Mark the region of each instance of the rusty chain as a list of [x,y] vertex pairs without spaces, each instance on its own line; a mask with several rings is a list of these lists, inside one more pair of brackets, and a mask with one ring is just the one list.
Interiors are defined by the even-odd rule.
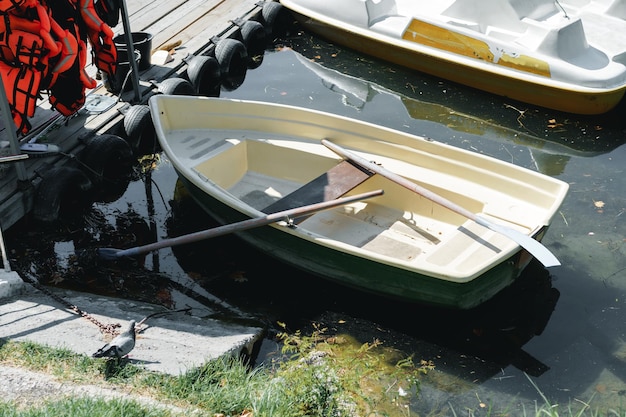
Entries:
[[[88,313],[56,294],[52,292],[43,286],[29,273],[22,271],[22,279],[23,279],[37,289],[63,305],[67,308],[93,323],[100,329],[101,333],[116,336],[120,333],[117,329],[121,328],[121,324],[117,323],[113,324],[104,324]],[[192,307],[186,307],[186,308],[170,311],[165,311],[153,313],[145,317],[137,323],[136,328],[138,328],[150,318],[154,318],[168,314],[179,312],[190,312]]]
[[37,289],[63,305],[70,310],[78,314],[91,322],[97,326],[103,334],[108,334],[112,336],[116,336],[120,333],[117,329],[121,327],[120,323],[113,324],[104,324],[88,313],[56,294],[50,291],[39,283],[30,273],[22,271],[22,279],[23,279]]

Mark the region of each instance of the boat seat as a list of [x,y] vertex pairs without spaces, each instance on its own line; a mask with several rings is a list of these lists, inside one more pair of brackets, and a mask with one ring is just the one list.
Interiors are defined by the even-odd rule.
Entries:
[[551,0],[509,0],[511,5],[521,20],[525,18],[540,21],[562,11],[557,6],[555,1]]
[[[335,199],[342,196],[366,180],[374,174],[357,166],[349,162],[344,160],[323,174],[261,210],[264,213],[269,214],[281,211],[318,203]],[[302,217],[298,221],[302,221],[306,218]]]
[[375,24],[378,20],[384,19],[391,16],[397,16],[398,12],[396,2],[395,0],[365,0],[365,4],[368,16],[368,26]]

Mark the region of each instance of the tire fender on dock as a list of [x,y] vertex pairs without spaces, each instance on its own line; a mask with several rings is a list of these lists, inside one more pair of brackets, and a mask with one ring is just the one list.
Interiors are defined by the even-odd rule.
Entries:
[[220,65],[215,57],[207,56],[194,56],[188,64],[187,71],[187,76],[194,88],[196,94],[201,96],[218,97],[220,93],[221,75]]
[[125,113],[123,123],[124,130],[127,140],[136,156],[144,155],[159,152],[160,148],[156,139],[156,133],[148,105],[141,104],[131,106]]
[[91,181],[94,187],[92,191],[94,201],[108,202],[113,201],[121,196],[128,186],[130,178],[136,159],[130,144],[120,136],[109,134],[105,134],[92,137],[85,147],[77,156],[79,166]]
[[158,93],[169,95],[195,95],[194,87],[190,82],[182,78],[176,77],[171,77],[173,78],[168,78],[160,82],[157,89]]
[[293,24],[294,20],[290,11],[277,1],[265,1],[262,7],[261,15],[262,23],[266,31],[267,37],[270,41],[279,36],[284,35]]
[[267,42],[267,38],[265,28],[261,23],[252,20],[248,20],[241,25],[240,30],[242,42],[246,48],[248,57],[247,68],[256,68],[261,65],[265,51]]
[[218,41],[215,48],[215,56],[220,66],[220,70],[222,79],[222,86],[225,90],[230,91],[234,90],[242,84],[246,77],[248,62],[248,55],[245,45],[240,41],[230,38],[225,38]]
[[70,219],[88,208],[92,202],[90,194],[93,184],[84,172],[78,168],[67,166],[55,166],[43,175],[41,181],[37,186],[33,203],[32,215],[35,220],[45,223],[52,223],[66,219]]

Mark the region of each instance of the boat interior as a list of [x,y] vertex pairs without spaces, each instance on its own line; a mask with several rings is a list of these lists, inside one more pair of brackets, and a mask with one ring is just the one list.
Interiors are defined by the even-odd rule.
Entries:
[[[366,173],[331,154],[303,152],[296,142],[278,145],[270,140],[232,140],[226,140],[227,145],[212,151],[213,156],[196,165],[193,170],[203,178],[208,178],[238,200],[260,211],[269,213],[336,198],[343,195],[351,195],[379,189],[384,189],[384,195],[315,214],[295,222],[300,229],[316,236],[345,244],[412,267],[443,270],[442,275],[448,277],[466,274],[468,270],[483,270],[500,253],[514,249],[515,245],[506,238],[478,225],[451,211],[383,177]],[[477,198],[440,188],[430,182],[420,184],[476,213],[484,212],[485,205]],[[512,225],[527,233],[531,230]],[[427,176],[436,181],[429,169]]]
[[406,269],[439,270],[444,279],[470,279],[468,271],[482,272],[499,259],[520,249],[514,242],[378,174],[366,173],[344,163],[342,158],[322,143],[323,139],[350,150],[467,210],[526,234],[534,234],[549,224],[567,190],[567,186],[547,176],[449,145],[367,123],[317,111],[253,101],[173,96],[156,96],[151,99],[151,110],[159,140],[177,170],[206,194],[245,215],[252,217],[348,195],[383,190],[383,195],[313,214],[288,233],[298,233],[302,238],[324,242],[364,256],[379,256],[383,262],[393,263]]
[[[557,58],[588,69],[598,69],[607,66],[613,56],[618,62],[626,51],[626,42],[614,34],[626,33],[626,0],[566,0],[562,1],[548,0],[452,0],[430,1],[400,0],[351,0],[331,7],[341,6],[341,10],[328,14],[359,27],[366,27],[373,31],[397,39],[410,39],[410,34],[425,32],[435,43],[440,36],[443,43],[449,42],[449,31],[438,32],[428,29],[428,25],[442,25],[458,28],[459,32],[478,39],[484,38],[487,42],[496,40],[511,49],[511,44]],[[309,7],[322,13],[330,13],[321,2]],[[598,28],[604,36],[587,37],[587,33],[598,33]],[[496,46],[490,46],[491,53],[497,55]],[[313,2],[307,0],[302,3]]]

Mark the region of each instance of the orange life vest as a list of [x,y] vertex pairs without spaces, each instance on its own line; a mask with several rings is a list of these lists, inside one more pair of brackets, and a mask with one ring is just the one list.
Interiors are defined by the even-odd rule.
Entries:
[[11,110],[13,119],[19,133],[27,133],[31,127],[28,118],[33,116],[36,108],[36,101],[38,97],[41,78],[41,72],[24,65],[17,67],[8,64],[0,59],[0,72]]
[[[99,16],[92,0],[0,0],[0,70],[14,120],[19,132],[27,133],[30,128],[28,118],[33,116],[40,90],[49,90],[51,105],[67,117],[82,108],[85,100],[85,88],[95,88],[96,82],[85,71],[87,60],[87,40],[94,50],[93,60],[98,68],[113,78],[117,65],[117,54],[111,29]],[[100,6],[101,12],[110,12],[109,8]]]
[[106,73],[110,80],[114,77],[117,67],[117,50],[113,38],[114,35],[112,29],[101,19],[96,10],[94,4],[94,0],[74,0],[78,7],[83,21],[86,26],[87,34],[91,45],[94,51],[94,62],[97,68]]

